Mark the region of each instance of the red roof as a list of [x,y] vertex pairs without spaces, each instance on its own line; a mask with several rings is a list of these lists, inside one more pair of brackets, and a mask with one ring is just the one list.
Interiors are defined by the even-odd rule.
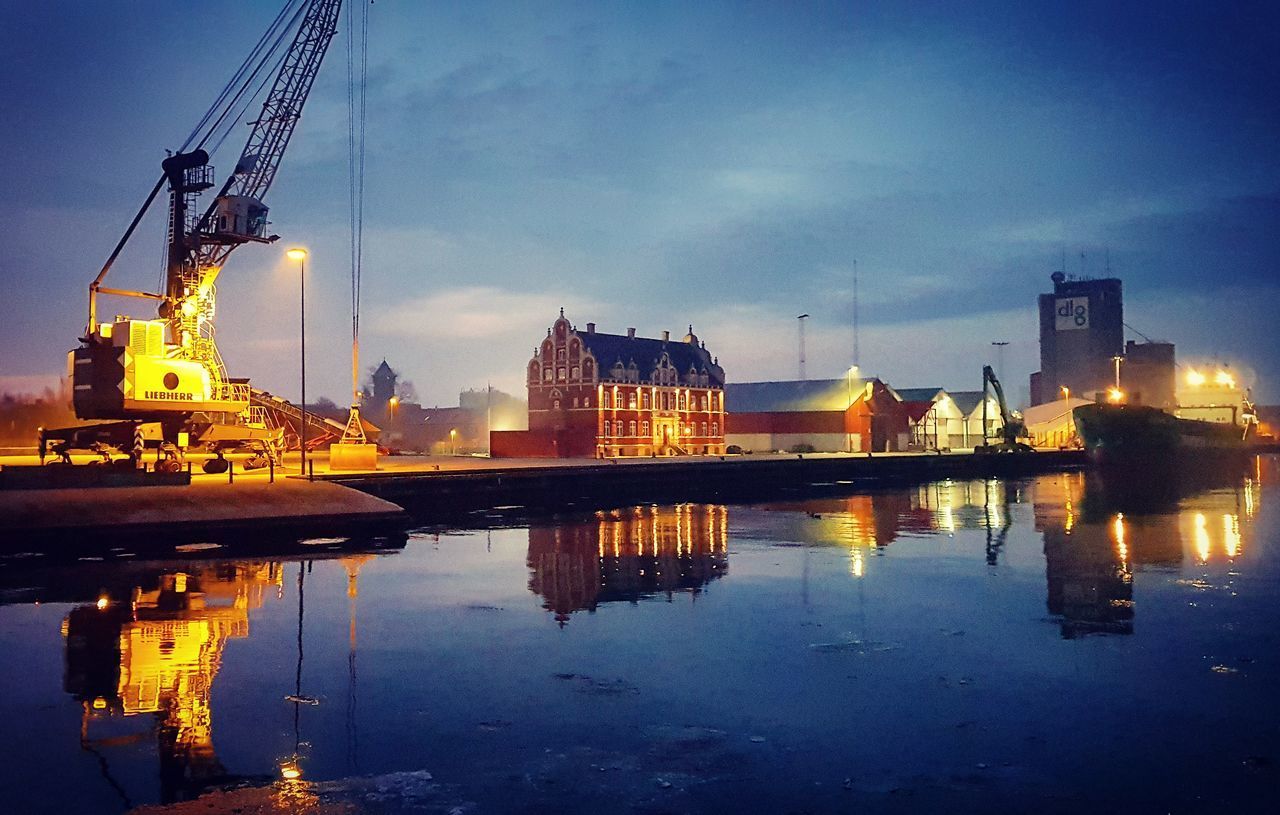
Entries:
[[904,401],[903,405],[909,418],[913,422],[919,422],[933,407],[934,402],[927,400],[921,401]]

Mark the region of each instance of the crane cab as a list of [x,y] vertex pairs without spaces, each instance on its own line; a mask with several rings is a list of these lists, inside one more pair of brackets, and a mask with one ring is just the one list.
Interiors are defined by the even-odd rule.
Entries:
[[222,195],[216,201],[212,225],[212,234],[221,241],[226,243],[259,242],[270,242],[271,238],[266,235],[268,207],[255,197],[239,195]]

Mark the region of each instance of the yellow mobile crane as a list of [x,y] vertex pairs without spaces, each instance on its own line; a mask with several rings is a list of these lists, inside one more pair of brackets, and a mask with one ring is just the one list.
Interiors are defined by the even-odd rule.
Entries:
[[[71,449],[94,450],[108,460],[113,452],[125,452],[134,466],[140,466],[143,449],[158,448],[157,470],[178,471],[187,447],[200,446],[218,454],[204,466],[208,472],[225,471],[224,449],[248,448],[256,452],[247,467],[263,466],[277,460],[283,448],[284,427],[270,415],[270,399],[250,388],[247,380],[228,376],[214,341],[216,282],[230,253],[245,243],[272,243],[279,237],[268,232],[267,207],[264,202],[338,23],[341,0],[289,0],[179,151],[162,161],[162,174],[90,287],[87,330],[68,360],[75,414],[81,420],[111,420],[67,428],[41,430],[39,441],[41,460],[50,452],[69,464]],[[169,193],[165,288],[159,293],[108,288],[102,283],[152,203],[166,186]],[[205,209],[199,208],[199,197],[217,183],[210,156],[273,76],[273,82],[234,169]],[[159,303],[157,320],[118,316],[108,322],[99,320],[98,299],[101,294],[146,299]]]

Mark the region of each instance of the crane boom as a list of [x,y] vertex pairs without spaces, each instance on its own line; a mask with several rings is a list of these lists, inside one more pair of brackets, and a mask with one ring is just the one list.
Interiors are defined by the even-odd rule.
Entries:
[[[246,199],[259,206],[273,182],[329,45],[337,30],[342,0],[315,0],[307,10],[288,50],[284,55],[279,72],[256,120],[232,174],[199,225],[204,232],[216,213],[235,209],[235,201]],[[208,267],[221,266],[232,250],[242,242],[211,242],[202,247],[201,265]],[[225,231],[225,223],[215,225]]]

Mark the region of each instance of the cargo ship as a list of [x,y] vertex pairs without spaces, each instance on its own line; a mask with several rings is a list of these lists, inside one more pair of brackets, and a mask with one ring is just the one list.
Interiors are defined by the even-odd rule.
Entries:
[[1241,458],[1250,453],[1256,439],[1257,415],[1248,394],[1238,389],[1232,376],[1226,371],[1217,371],[1211,378],[1191,369],[1187,374],[1188,389],[1179,391],[1179,406],[1171,412],[1155,407],[1116,402],[1082,405],[1074,409],[1073,416],[1076,431],[1090,457],[1097,463],[1109,465],[1152,465],[1186,460],[1209,461]]

